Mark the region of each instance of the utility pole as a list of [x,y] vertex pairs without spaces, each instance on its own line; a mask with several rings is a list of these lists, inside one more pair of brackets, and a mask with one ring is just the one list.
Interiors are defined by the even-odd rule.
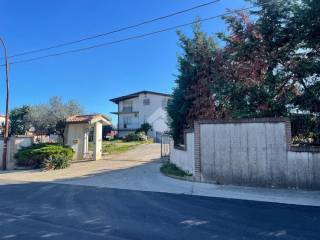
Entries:
[[0,41],[4,49],[5,66],[6,76],[6,104],[5,123],[4,139],[3,144],[3,154],[2,158],[3,162],[3,170],[6,170],[7,162],[7,147],[9,132],[9,123],[8,119],[9,111],[9,84],[8,69],[8,65],[7,50],[4,42],[0,36]]

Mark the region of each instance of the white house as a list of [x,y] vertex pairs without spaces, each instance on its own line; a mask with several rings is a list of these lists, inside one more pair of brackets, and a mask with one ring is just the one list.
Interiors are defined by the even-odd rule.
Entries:
[[130,133],[135,131],[140,128],[142,124],[147,122],[152,126],[152,130],[149,134],[152,138],[158,139],[160,135],[168,130],[167,121],[167,117],[166,108],[168,100],[171,95],[163,93],[148,91],[141,91],[135,93],[111,99],[109,100],[118,105],[118,111],[111,113],[118,115],[118,131],[119,137],[123,137]]

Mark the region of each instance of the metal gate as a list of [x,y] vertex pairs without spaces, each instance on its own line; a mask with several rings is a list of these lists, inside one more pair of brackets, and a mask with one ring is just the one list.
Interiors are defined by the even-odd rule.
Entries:
[[167,134],[162,134],[161,137],[161,142],[160,140],[161,146],[161,159],[168,160],[169,160],[170,154],[170,145],[171,137]]

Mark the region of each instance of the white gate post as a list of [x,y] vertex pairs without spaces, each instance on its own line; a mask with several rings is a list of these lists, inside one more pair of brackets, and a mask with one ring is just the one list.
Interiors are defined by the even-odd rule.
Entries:
[[102,153],[102,123],[98,122],[97,121],[94,125],[94,157],[93,155],[95,161],[101,159]]

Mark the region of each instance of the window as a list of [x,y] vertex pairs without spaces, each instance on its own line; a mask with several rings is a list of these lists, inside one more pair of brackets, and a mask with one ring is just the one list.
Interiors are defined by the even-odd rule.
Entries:
[[130,116],[125,116],[123,119],[123,124],[124,128],[128,128],[128,124],[129,126],[132,122],[132,117]]
[[123,112],[132,112],[133,110],[133,102],[131,101],[125,101],[123,102],[123,106],[122,108]]
[[132,112],[132,106],[123,106],[123,112]]
[[150,105],[150,99],[146,98],[147,99],[143,99],[143,105]]

